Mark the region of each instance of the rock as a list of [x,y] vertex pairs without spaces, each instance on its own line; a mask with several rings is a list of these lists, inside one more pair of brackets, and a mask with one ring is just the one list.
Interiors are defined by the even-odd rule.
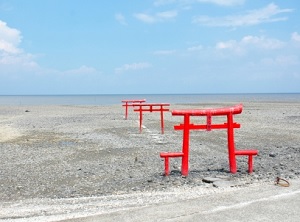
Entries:
[[222,180],[222,179],[214,177],[206,177],[202,179],[203,182],[208,183],[214,183],[214,182]]
[[276,154],[272,153],[271,154],[270,152],[269,157],[276,157]]
[[213,186],[219,188],[233,187],[238,185],[237,183],[233,181],[223,180],[219,180],[214,182],[213,181]]

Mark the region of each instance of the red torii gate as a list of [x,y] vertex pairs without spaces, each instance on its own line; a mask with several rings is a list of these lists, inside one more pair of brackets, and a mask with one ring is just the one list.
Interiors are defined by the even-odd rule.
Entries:
[[[190,130],[205,130],[209,131],[213,129],[227,129],[228,146],[229,164],[231,173],[237,173],[236,155],[248,155],[248,172],[252,174],[253,168],[253,160],[252,156],[258,154],[258,150],[235,150],[234,137],[234,128],[240,128],[240,124],[233,121],[233,115],[242,113],[243,104],[240,104],[235,106],[226,108],[209,109],[193,110],[173,110],[172,113],[173,116],[183,116],[184,120],[183,124],[178,125],[174,126],[174,130],[183,130],[183,143],[182,152],[164,152],[160,153],[160,157],[165,158],[165,175],[169,175],[169,157],[182,157],[182,166],[181,171],[182,175],[187,176],[188,174],[189,148],[189,136]],[[208,122],[204,125],[190,123],[190,116],[206,116]],[[212,116],[227,116],[227,122],[222,124],[212,124]]]
[[159,111],[161,115],[161,131],[163,135],[164,133],[164,123],[163,112],[168,111],[170,110],[167,108],[163,108],[166,106],[170,106],[170,104],[166,103],[142,103],[138,104],[134,104],[131,106],[135,107],[139,107],[138,108],[133,110],[139,112],[140,115],[139,120],[140,120],[139,123],[140,133],[142,130],[143,112],[147,111],[150,112],[155,112]]
[[138,104],[140,104],[146,102],[146,99],[141,99],[137,100],[121,100],[123,101],[121,102],[126,104],[121,105],[125,107],[125,119],[127,119],[128,115],[128,106],[132,106],[137,103]]

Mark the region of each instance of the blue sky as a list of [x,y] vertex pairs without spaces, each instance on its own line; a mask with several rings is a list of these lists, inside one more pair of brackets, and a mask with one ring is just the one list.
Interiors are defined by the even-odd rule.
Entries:
[[51,94],[126,94],[183,93],[281,93],[300,92],[300,1],[292,0],[279,1],[255,0],[140,0],[122,1],[113,0],[107,1],[89,0],[85,1],[73,0],[0,0],[0,95]]

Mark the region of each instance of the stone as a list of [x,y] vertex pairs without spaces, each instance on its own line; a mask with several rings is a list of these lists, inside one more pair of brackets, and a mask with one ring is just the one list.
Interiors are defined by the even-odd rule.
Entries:
[[214,182],[213,181],[213,186],[219,188],[225,188],[237,186],[237,183],[233,181],[225,180],[219,180]]
[[214,183],[214,182],[222,180],[222,179],[214,177],[206,177],[202,179],[203,182],[208,183]]

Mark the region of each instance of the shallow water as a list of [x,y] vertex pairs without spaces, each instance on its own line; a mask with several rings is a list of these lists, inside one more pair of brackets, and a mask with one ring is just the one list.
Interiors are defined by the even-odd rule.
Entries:
[[10,95],[0,96],[0,105],[105,105],[120,104],[121,100],[130,99],[145,99],[149,102],[168,103],[174,104],[183,103],[202,103],[225,102],[235,102],[239,103],[248,102],[300,102],[300,93],[266,93],[262,94],[142,94],[102,95]]

